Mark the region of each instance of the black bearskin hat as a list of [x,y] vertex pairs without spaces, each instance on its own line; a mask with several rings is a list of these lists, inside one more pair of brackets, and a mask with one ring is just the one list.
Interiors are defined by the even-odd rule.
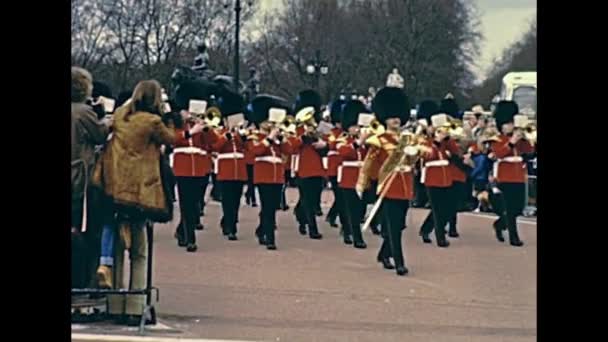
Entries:
[[358,117],[360,113],[369,113],[365,106],[361,101],[357,100],[348,100],[344,106],[341,117],[342,129],[346,130],[350,127],[358,124]]
[[211,94],[219,94],[219,86],[210,81],[197,79],[184,82],[177,88],[174,101],[175,100],[179,110],[188,109],[189,107],[190,100],[203,100],[208,102],[208,108],[209,106]]
[[251,110],[249,114],[248,121],[255,123],[257,127],[258,125],[268,119],[269,113],[270,108],[280,108],[285,109],[289,114],[289,105],[286,100],[280,97],[271,95],[262,94],[256,96],[251,102]]
[[341,121],[342,119],[342,109],[344,108],[345,102],[346,101],[339,99],[335,99],[337,100],[333,101],[330,107],[330,114],[331,122],[334,124]]
[[97,81],[93,81],[92,97],[96,99],[100,96],[102,96],[108,98],[113,98],[112,92],[109,86],[106,84],[102,82]]
[[496,121],[496,125],[499,131],[502,129],[502,125],[513,121],[513,116],[519,113],[519,109],[517,104],[513,101],[508,101],[505,100],[498,102],[494,110],[494,116]]
[[[132,90],[130,91],[123,91],[120,93],[119,94],[116,103],[116,108],[117,108],[123,105],[127,100],[131,98],[133,92]],[[172,105],[172,109],[175,110],[177,109]]]
[[372,109],[380,122],[383,122],[390,118],[400,118],[402,123],[408,122],[410,115],[410,109],[408,97],[401,88],[391,87],[384,87],[378,91],[372,102]]
[[223,117],[227,117],[231,115],[240,113],[244,114],[245,108],[245,102],[243,97],[236,93],[225,91],[222,95],[218,100],[218,105]]
[[418,119],[425,119],[430,126],[432,116],[439,113],[439,107],[435,101],[431,100],[424,100],[419,104],[416,117]]
[[298,111],[306,107],[312,106],[315,110],[315,115],[314,117],[316,122],[320,122],[322,118],[321,108],[322,102],[321,98],[318,92],[312,89],[308,89],[300,92],[296,98],[293,113],[298,113]]
[[447,98],[442,100],[441,101],[439,109],[439,113],[443,113],[448,115],[456,119],[459,115],[459,107],[456,101],[452,98]]

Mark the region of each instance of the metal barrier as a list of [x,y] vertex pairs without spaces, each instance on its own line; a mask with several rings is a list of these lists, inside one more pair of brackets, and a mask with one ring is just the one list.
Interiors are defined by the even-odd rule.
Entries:
[[122,289],[90,289],[86,288],[82,289],[71,289],[71,295],[89,294],[106,295],[110,294],[126,296],[129,295],[146,295],[146,304],[142,310],[142,316],[139,327],[139,333],[143,335],[145,330],[145,323],[149,320],[151,324],[156,324],[156,312],[151,300],[152,292],[156,291],[156,301],[159,302],[159,289],[152,286],[153,248],[154,239],[153,236],[153,225],[151,222],[147,222],[145,226],[146,230],[148,245],[147,274],[147,281],[145,289],[132,290]]

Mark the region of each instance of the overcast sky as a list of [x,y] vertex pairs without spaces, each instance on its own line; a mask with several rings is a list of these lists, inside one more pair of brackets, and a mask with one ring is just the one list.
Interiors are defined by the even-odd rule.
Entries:
[[[475,1],[481,12],[481,29],[485,39],[482,45],[481,57],[479,63],[479,69],[475,71],[481,79],[488,68],[493,58],[499,56],[502,50],[517,39],[519,39],[528,27],[529,22],[533,19],[536,13],[536,0],[469,0]],[[281,7],[283,0],[261,0],[263,11]]]

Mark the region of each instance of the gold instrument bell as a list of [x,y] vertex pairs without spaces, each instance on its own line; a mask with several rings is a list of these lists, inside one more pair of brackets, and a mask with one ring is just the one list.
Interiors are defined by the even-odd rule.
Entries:
[[385,127],[376,119],[374,119],[370,124],[369,129],[370,133],[377,136],[382,135],[385,131]]
[[308,107],[302,108],[295,116],[295,122],[298,124],[306,125],[307,126],[315,127],[318,125],[317,124],[314,117],[315,111],[314,107],[310,106]]
[[290,115],[286,115],[285,120],[281,123],[280,127],[279,127],[281,131],[286,132],[284,133],[295,134],[296,132],[296,120],[294,116]]
[[222,115],[220,109],[216,107],[209,107],[202,116],[202,118],[207,125],[211,127],[216,128],[220,126],[221,125]]

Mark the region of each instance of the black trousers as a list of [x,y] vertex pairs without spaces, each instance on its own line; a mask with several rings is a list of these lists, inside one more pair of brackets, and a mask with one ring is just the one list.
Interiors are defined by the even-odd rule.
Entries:
[[318,233],[318,227],[316,221],[316,211],[323,185],[324,179],[321,177],[311,177],[307,178],[298,178],[298,185],[300,197],[295,209],[296,218],[300,225],[308,225],[310,235]]
[[340,218],[344,231],[344,236],[352,235],[354,242],[363,242],[363,239],[361,229],[361,222],[364,216],[366,204],[358,196],[354,189],[338,189],[341,194],[341,200],[342,209],[340,212]]
[[464,204],[467,198],[466,195],[466,183],[462,182],[454,182],[450,188],[451,192],[450,194],[451,198],[451,202],[453,206],[452,208],[452,212],[451,216],[449,220],[449,227],[450,231],[457,231],[457,216],[460,209]]
[[[363,215],[365,215],[366,208],[368,204],[374,205],[378,198],[377,191],[377,187],[378,183],[377,180],[372,181],[369,189],[364,192],[363,198],[364,200]],[[376,227],[380,226],[383,221],[381,211],[381,207],[374,216],[370,224],[371,227]]]
[[383,226],[382,228],[384,239],[379,251],[378,258],[381,259],[387,258],[392,256],[396,266],[404,266],[405,264],[402,245],[402,232],[405,228],[405,221],[409,205],[409,200],[398,200],[385,198],[380,209],[383,220]]
[[211,196],[213,200],[217,201],[221,201],[222,192],[221,189],[221,185],[217,180],[217,176],[215,173],[211,173],[212,187],[211,192]]
[[180,222],[177,229],[178,235],[182,241],[188,244],[192,244],[196,243],[195,231],[196,227],[200,221],[200,205],[201,199],[200,192],[204,183],[208,181],[208,177],[176,177],[178,191],[180,211]]
[[428,202],[428,197],[425,185],[421,182],[421,172],[417,172],[414,179],[414,187],[415,197],[414,201],[416,202],[416,206],[421,208],[425,206]]
[[200,209],[201,216],[204,216],[204,210],[206,203],[205,198],[207,189],[209,182],[209,175],[207,175],[203,177],[204,179],[201,190],[201,194]]
[[505,226],[508,229],[510,241],[515,241],[519,240],[517,225],[516,221],[518,216],[522,215],[523,210],[525,206],[525,183],[499,183],[498,186],[502,193],[502,204],[504,205],[504,209],[502,212],[498,211],[499,218],[496,224],[501,228]]
[[246,199],[248,203],[253,203],[251,204],[257,203],[256,197],[255,190],[256,185],[253,183],[254,177],[254,165],[246,164],[247,176],[248,177],[247,182]]
[[284,174],[285,178],[285,182],[282,186],[281,192],[280,207],[281,209],[287,207],[286,190],[289,185],[289,178],[291,175],[291,171],[289,170],[285,170]]
[[340,189],[338,183],[337,176],[328,177],[331,184],[333,195],[334,193],[334,201],[327,215],[328,218],[333,220],[337,217],[340,217],[340,221],[343,226],[344,224],[342,218],[343,214],[341,213],[343,206],[342,189]]
[[444,241],[446,233],[445,231],[445,227],[452,215],[454,205],[451,202],[451,187],[439,188],[441,187],[427,187],[428,196],[431,205],[431,209],[421,228],[421,233],[426,235],[431,233],[434,228],[437,241]]
[[237,234],[238,211],[239,213],[240,202],[243,190],[244,182],[240,181],[220,181],[219,183],[223,192],[221,201],[223,213],[222,222],[222,228],[224,235],[233,234]]
[[281,191],[284,184],[259,184],[257,185],[260,196],[261,204],[260,224],[258,228],[259,230],[261,227],[261,232],[255,232],[259,236],[264,235],[267,244],[275,244],[276,212],[280,205]]

